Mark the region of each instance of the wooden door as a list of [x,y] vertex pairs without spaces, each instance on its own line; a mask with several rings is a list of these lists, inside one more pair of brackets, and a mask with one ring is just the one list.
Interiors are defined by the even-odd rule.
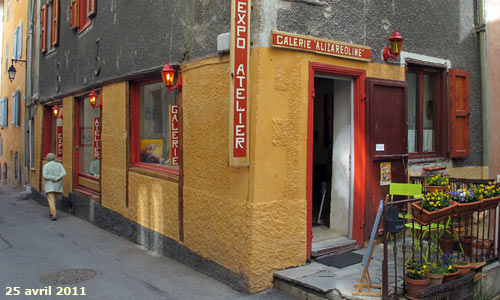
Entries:
[[[365,207],[365,226],[364,230],[365,240],[369,238],[375,219],[379,203],[389,192],[389,182],[402,183],[407,182],[407,165],[408,161],[407,142],[407,82],[391,81],[367,78],[367,87],[366,123],[367,145],[367,189]],[[385,173],[380,169],[383,165]],[[381,180],[381,173],[385,175]]]

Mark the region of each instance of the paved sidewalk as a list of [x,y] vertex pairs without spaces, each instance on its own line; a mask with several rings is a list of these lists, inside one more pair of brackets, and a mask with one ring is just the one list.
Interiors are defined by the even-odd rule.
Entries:
[[[73,216],[58,212],[59,219],[54,223],[48,219],[48,208],[41,206],[30,200],[19,200],[17,192],[0,183],[0,299],[100,299],[140,300],[169,299],[290,299],[292,298],[274,289],[254,295],[249,295],[235,291],[230,287],[210,277],[195,271],[179,262],[156,254]],[[84,291],[86,295],[70,296],[57,296],[57,287],[71,287],[62,291],[80,294]],[[52,285],[51,296],[26,296],[27,292],[48,293],[48,285]],[[61,284],[61,282],[83,280],[94,274],[93,278],[77,283]],[[8,292],[16,293],[14,287],[19,287],[19,296],[6,296]],[[64,274],[58,273],[67,270],[72,270]]]

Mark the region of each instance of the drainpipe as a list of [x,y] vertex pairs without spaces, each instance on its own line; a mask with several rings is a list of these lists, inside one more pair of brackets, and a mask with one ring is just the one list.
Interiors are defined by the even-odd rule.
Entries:
[[488,166],[488,173],[485,175],[483,170],[483,176],[489,176],[486,178],[490,178],[491,169],[489,171],[490,157],[490,139],[489,135],[490,131],[490,124],[489,111],[490,109],[488,85],[489,80],[488,73],[486,38],[485,5],[485,0],[478,0],[478,11],[479,23],[475,30],[479,34],[480,48],[481,79],[482,117],[482,133],[483,155],[483,168]]

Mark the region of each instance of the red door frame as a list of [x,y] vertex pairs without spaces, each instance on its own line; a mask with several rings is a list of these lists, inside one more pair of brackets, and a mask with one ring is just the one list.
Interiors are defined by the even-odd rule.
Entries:
[[346,77],[353,80],[353,102],[354,124],[354,167],[353,220],[352,237],[356,240],[359,246],[363,245],[364,239],[363,231],[364,225],[364,216],[366,171],[366,152],[365,129],[365,105],[366,96],[365,89],[366,71],[364,70],[329,65],[311,62],[309,66],[308,124],[307,147],[307,257],[309,260],[311,256],[312,238],[312,228],[313,162],[313,145],[314,123],[314,79],[316,74],[323,74]]

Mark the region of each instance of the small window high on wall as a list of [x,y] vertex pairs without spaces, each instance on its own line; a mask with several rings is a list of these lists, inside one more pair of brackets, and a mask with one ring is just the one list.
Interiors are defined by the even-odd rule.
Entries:
[[149,81],[147,82],[140,82],[132,84],[131,99],[131,142],[132,166],[155,170],[177,175],[179,174],[180,154],[180,141],[179,122],[180,116],[178,104],[178,91],[168,92],[162,81]]

